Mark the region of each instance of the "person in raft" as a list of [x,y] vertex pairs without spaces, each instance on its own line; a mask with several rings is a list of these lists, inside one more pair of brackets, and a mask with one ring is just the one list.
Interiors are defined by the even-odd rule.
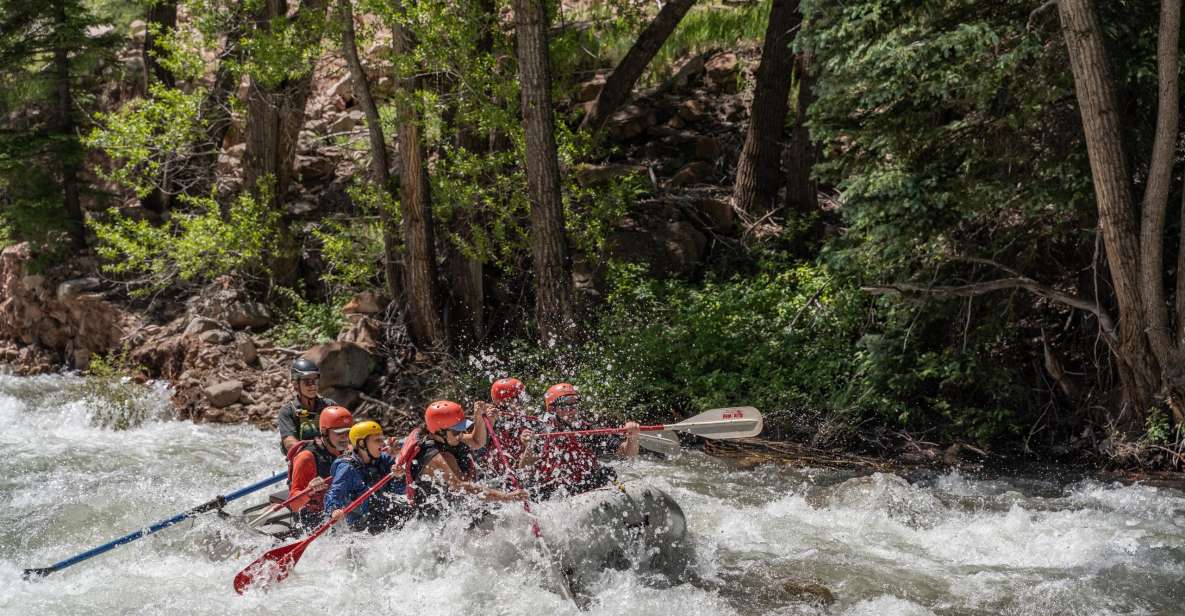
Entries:
[[[363,421],[352,426],[349,431],[350,450],[333,462],[331,469],[332,481],[324,499],[324,508],[334,520],[340,520],[344,515],[350,528],[375,533],[402,526],[408,515],[401,472],[396,466],[396,459],[384,451],[385,443],[382,427],[375,421]],[[344,510],[346,506],[388,474],[396,477],[347,515]]]
[[[518,378],[506,377],[495,381],[491,386],[490,395],[492,406],[488,413],[494,428],[494,435],[512,467],[516,467],[522,453],[522,443],[520,435],[524,429],[539,430],[534,422],[538,420],[528,415],[526,409],[529,399],[524,385]],[[499,481],[505,488],[513,484],[509,480],[509,470],[496,449],[488,446],[483,456],[478,459],[484,475]]]
[[[616,435],[570,436],[540,439],[530,430],[524,430],[520,439],[524,452],[519,461],[519,467],[524,469],[532,490],[542,498],[549,498],[555,495],[573,495],[602,487],[616,480],[616,471],[599,463],[599,456],[614,455],[621,459],[630,459],[638,456],[640,432],[638,423],[629,421],[622,426],[626,432],[625,438]],[[568,383],[559,383],[548,389],[544,397],[546,414],[542,420],[545,432],[563,432],[593,428],[581,412],[581,399],[575,387]]]
[[277,416],[277,426],[280,436],[281,449],[287,455],[289,450],[298,442],[315,438],[320,433],[319,424],[319,415],[325,408],[336,405],[331,399],[322,398],[319,394],[318,384],[320,375],[317,364],[307,358],[298,358],[293,362],[290,372],[291,381],[296,395],[282,407]]
[[288,450],[289,472],[289,498],[311,487],[310,491],[290,503],[288,508],[296,514],[297,522],[307,530],[314,528],[324,521],[324,497],[332,479],[331,469],[335,460],[346,451],[349,441],[349,433],[353,423],[353,416],[345,407],[331,406],[322,410],[319,416],[320,435],[310,441],[299,441]]
[[437,517],[446,511],[464,506],[469,497],[488,502],[520,500],[526,497],[525,491],[506,491],[489,488],[476,483],[477,469],[466,440],[467,432],[476,422],[467,419],[461,406],[456,402],[442,400],[431,403],[425,410],[424,425],[409,437],[417,439],[408,473],[412,482],[408,489],[416,515],[429,518]]

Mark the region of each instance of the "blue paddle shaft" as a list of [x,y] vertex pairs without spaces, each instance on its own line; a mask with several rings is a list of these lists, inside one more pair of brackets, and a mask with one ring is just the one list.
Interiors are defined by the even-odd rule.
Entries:
[[145,529],[139,530],[105,544],[92,549],[44,568],[25,570],[25,578],[31,574],[44,575],[57,571],[111,550],[121,545],[128,543],[176,524],[196,514],[215,509],[221,508],[225,503],[236,499],[283,480],[287,477],[287,472],[282,472],[276,475],[230,493],[224,496],[219,496],[206,503],[167,519],[158,522]]

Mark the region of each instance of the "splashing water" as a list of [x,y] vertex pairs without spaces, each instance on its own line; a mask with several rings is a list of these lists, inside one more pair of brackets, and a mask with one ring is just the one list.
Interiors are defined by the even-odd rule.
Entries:
[[[669,492],[684,509],[695,554],[689,579],[671,581],[647,571],[609,570],[591,583],[589,614],[736,614],[937,615],[1182,614],[1185,601],[1185,495],[1176,490],[1081,481],[1067,484],[1031,477],[982,480],[951,473],[913,484],[891,473],[860,477],[832,470],[761,467],[740,473],[711,458],[690,452],[671,462],[640,461],[616,466],[621,475]],[[273,434],[239,426],[210,426],[156,419],[122,432],[96,428],[76,377],[0,377],[0,444],[10,461],[0,483],[0,614],[203,614],[303,612],[439,615],[463,613],[528,614],[578,613],[575,607],[547,589],[525,518],[510,509],[491,533],[471,532],[458,520],[435,526],[423,523],[378,536],[334,532],[313,543],[290,578],[271,590],[235,595],[230,583],[235,573],[272,546],[270,539],[238,528],[232,521],[208,514],[36,581],[22,581],[23,568],[45,566],[283,470]],[[581,539],[561,504],[539,505],[544,534],[560,545]],[[167,391],[149,388],[144,394],[164,412]],[[256,501],[250,496],[227,507],[234,512]]]

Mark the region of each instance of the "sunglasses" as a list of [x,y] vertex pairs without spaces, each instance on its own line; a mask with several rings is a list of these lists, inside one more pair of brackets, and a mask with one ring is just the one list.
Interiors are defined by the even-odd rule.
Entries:
[[580,402],[578,398],[574,396],[565,396],[553,402],[553,407],[564,409],[571,408],[575,408],[579,406]]
[[318,384],[320,378],[312,377],[307,378],[303,378],[299,379],[299,384],[309,386],[314,386]]

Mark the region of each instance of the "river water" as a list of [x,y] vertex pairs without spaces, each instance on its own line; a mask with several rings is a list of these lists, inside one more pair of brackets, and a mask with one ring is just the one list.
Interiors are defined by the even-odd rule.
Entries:
[[[617,466],[620,474],[670,492],[686,513],[694,555],[688,580],[673,582],[648,571],[607,571],[590,585],[589,614],[767,614],[906,615],[1185,614],[1185,494],[1173,489],[1033,477],[979,479],[954,472],[906,479],[888,473],[862,477],[832,470],[761,467],[743,472],[696,452],[672,461],[643,460]],[[503,524],[490,534],[476,535],[453,523],[442,529],[420,524],[379,536],[333,533],[313,542],[290,578],[271,590],[235,595],[231,583],[236,572],[272,546],[270,542],[209,514],[31,583],[20,579],[23,568],[45,566],[282,470],[274,435],[246,427],[207,426],[156,418],[123,432],[93,426],[98,402],[77,377],[0,378],[0,446],[7,460],[0,485],[0,614],[256,614],[265,613],[468,614],[544,614],[581,612],[545,587],[525,522]],[[580,534],[555,506],[539,506],[545,537],[579,541]],[[149,388],[139,401],[163,415],[168,394]],[[828,604],[817,598],[824,592],[809,584],[825,586],[835,598]]]

